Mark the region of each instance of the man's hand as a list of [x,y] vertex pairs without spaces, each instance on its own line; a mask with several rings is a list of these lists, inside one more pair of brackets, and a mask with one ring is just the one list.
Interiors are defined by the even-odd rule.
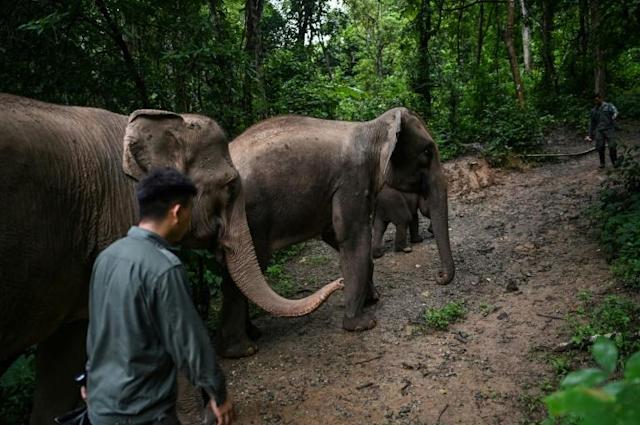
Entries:
[[81,386],[80,391],[81,397],[84,402],[88,401],[87,400],[88,395],[86,386],[82,385],[84,386]]
[[586,136],[584,140],[587,142],[591,142],[592,140],[593,139],[589,136]]
[[213,400],[210,401],[210,405],[213,412],[217,420],[217,425],[231,425],[235,419],[235,415],[232,403],[228,396],[226,400],[222,405],[218,406],[216,402]]

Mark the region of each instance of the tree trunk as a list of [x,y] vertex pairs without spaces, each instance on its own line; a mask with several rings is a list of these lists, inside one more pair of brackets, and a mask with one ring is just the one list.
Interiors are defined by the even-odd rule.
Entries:
[[602,24],[601,19],[599,0],[591,0],[590,4],[591,22],[592,26],[591,28],[593,52],[593,62],[595,92],[605,96],[606,94],[606,65],[604,57],[604,50],[601,44],[602,31],[601,24]]
[[147,107],[150,105],[145,82],[141,74],[139,73],[134,60],[124,39],[116,21],[112,18],[106,5],[103,0],[96,0],[95,3],[98,9],[102,15],[108,28],[110,36],[121,51],[127,69],[134,83],[137,90],[139,99],[141,103],[140,107]]
[[531,37],[530,20],[527,7],[525,0],[520,0],[521,11],[522,15],[522,40],[523,48],[524,64],[525,72],[530,73],[533,67],[532,63],[531,50]]
[[217,40],[222,40],[225,34],[224,25],[225,16],[222,7],[222,0],[208,0],[209,13],[210,17],[210,21],[213,29],[214,35]]
[[414,90],[422,97],[424,104],[424,115],[426,119],[431,116],[432,97],[431,88],[431,80],[430,76],[431,66],[429,55],[429,45],[432,34],[432,12],[430,0],[422,0],[420,10],[417,17],[418,31],[418,60],[417,73],[414,84]]
[[246,0],[245,5],[245,51],[249,59],[249,63],[245,75],[243,91],[243,108],[249,121],[254,121],[257,117],[254,105],[254,101],[257,96],[259,101],[264,101],[264,90],[262,78],[261,61],[261,44],[260,23],[264,6],[264,0]]
[[555,0],[543,0],[542,4],[543,12],[542,39],[542,54],[544,66],[543,83],[545,88],[553,90],[554,93],[557,93],[557,85],[554,60],[552,32],[554,24],[555,4]]
[[510,63],[512,75],[515,86],[518,105],[523,109],[525,105],[524,89],[520,73],[514,42],[513,33],[515,18],[515,0],[507,0],[507,25],[504,34],[504,40],[506,45]]
[[480,3],[480,8],[478,28],[477,48],[476,57],[476,66],[480,65],[482,57],[482,53],[484,38],[484,3]]

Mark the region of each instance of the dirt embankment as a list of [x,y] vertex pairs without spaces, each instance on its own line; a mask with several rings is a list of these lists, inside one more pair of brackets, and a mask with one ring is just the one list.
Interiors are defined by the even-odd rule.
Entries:
[[[543,382],[552,380],[552,370],[545,358],[545,350],[567,339],[564,315],[575,307],[576,295],[580,290],[599,290],[610,278],[608,266],[590,235],[586,211],[606,174],[597,170],[597,158],[593,155],[547,164],[521,171],[488,171],[479,160],[465,158],[461,164],[446,167],[453,178],[471,174],[475,177],[456,187],[450,201],[451,235],[457,270],[455,281],[448,286],[436,286],[435,276],[439,262],[433,239],[427,239],[408,254],[391,252],[392,231],[387,234],[387,255],[376,261],[374,278],[382,299],[374,308],[379,326],[366,333],[347,333],[341,329],[343,299],[340,293],[315,313],[297,320],[264,316],[256,322],[264,330],[259,353],[252,358],[224,361],[241,424],[522,424],[536,411],[533,400],[541,393]],[[339,275],[337,254],[320,242],[311,242],[287,270],[301,287],[315,288]],[[420,332],[424,308],[441,306],[453,300],[465,302],[467,317],[445,332]],[[580,150],[585,146],[569,139],[563,146]],[[638,139],[638,131],[621,133],[621,139]],[[427,221],[423,219],[420,232],[426,236]]]

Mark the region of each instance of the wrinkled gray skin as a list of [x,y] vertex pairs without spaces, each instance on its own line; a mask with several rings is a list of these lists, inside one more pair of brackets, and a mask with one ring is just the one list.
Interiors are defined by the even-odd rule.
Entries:
[[37,344],[37,380],[31,424],[51,424],[53,417],[74,408],[80,393],[72,384],[72,376],[84,369],[88,290],[92,264],[97,254],[126,231],[136,220],[134,184],[152,168],[171,166],[190,176],[200,191],[195,203],[192,226],[184,242],[187,246],[220,250],[232,275],[244,294],[274,314],[295,315],[304,314],[321,303],[335,287],[330,286],[301,301],[288,301],[277,296],[266,284],[257,263],[246,220],[242,184],[230,159],[226,137],[218,125],[208,117],[151,110],[136,111],[130,118],[98,109],[54,105],[0,93],[0,203],[3,207],[0,220],[0,374],[28,347]]
[[[377,197],[374,216],[372,250],[373,259],[384,256],[384,244],[383,237],[389,223],[394,223],[396,230],[394,245],[394,251],[398,252],[402,251],[407,253],[413,251],[407,238],[407,226],[409,230],[411,243],[418,243],[424,241],[419,232],[419,222],[418,209],[425,217],[430,218],[427,198],[417,193],[402,192],[385,185]],[[432,233],[432,225],[428,230]]]
[[[454,278],[454,265],[449,244],[447,190],[436,145],[420,118],[406,108],[395,108],[368,122],[339,122],[296,116],[278,117],[261,122],[248,129],[230,144],[231,157],[241,175],[246,191],[246,207],[250,230],[261,266],[265,267],[276,250],[319,236],[338,251],[345,288],[345,307],[343,326],[346,330],[359,331],[373,328],[376,324],[373,314],[364,311],[365,302],[375,302],[377,298],[372,282],[373,264],[371,252],[372,227],[371,220],[376,196],[385,182],[396,189],[416,193],[421,191],[423,175],[428,186],[433,226],[443,267],[436,280],[444,285]],[[258,349],[251,339],[255,334],[247,314],[247,301],[226,276],[223,286],[222,328],[220,332],[221,354],[228,357],[251,356]]]

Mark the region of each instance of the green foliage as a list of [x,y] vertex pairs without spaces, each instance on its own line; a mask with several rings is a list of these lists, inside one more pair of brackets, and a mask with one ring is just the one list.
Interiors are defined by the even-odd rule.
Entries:
[[599,239],[606,255],[612,262],[612,270],[615,276],[624,284],[633,288],[640,288],[640,146],[625,150],[620,166],[609,176],[601,193],[599,201],[593,211],[593,219],[596,224]]
[[270,264],[265,271],[265,275],[269,283],[274,289],[278,293],[286,297],[293,295],[295,290],[291,277],[285,268],[286,264],[292,259],[298,256],[304,248],[304,244],[298,244],[276,252]]
[[179,253],[181,259],[185,265],[187,271],[187,275],[192,285],[207,285],[212,293],[216,293],[220,290],[222,269],[211,251],[205,250],[192,250],[182,249]]
[[522,109],[506,99],[502,102],[492,105],[483,111],[481,120],[471,118],[463,121],[455,136],[467,143],[478,143],[485,146],[487,156],[495,163],[501,165],[511,156],[522,153],[532,153],[539,149],[543,141],[543,129],[552,119],[548,116],[540,116],[540,112],[529,109]]
[[640,348],[637,332],[639,321],[640,306],[628,299],[616,296],[608,296],[601,302],[591,300],[583,304],[574,315],[569,316],[568,321],[572,334],[572,342],[579,346],[585,346],[594,335],[611,335],[618,347],[626,354]]
[[552,366],[556,375],[560,377],[564,377],[570,370],[570,359],[565,356],[554,356],[549,360]]
[[466,310],[462,302],[450,302],[441,308],[429,308],[424,313],[424,320],[426,325],[431,328],[439,330],[443,330],[447,329],[449,325],[456,322],[464,317],[466,313]]
[[[552,418],[563,418],[562,423],[573,423],[579,425],[628,425],[640,423],[640,352],[634,354],[627,360],[622,379],[612,380],[617,377],[615,373],[618,360],[618,350],[613,342],[606,338],[599,337],[592,347],[592,355],[599,368],[584,369],[568,374],[561,383],[561,389],[544,399]],[[544,423],[551,424],[558,423],[550,418]]]
[[13,364],[0,378],[0,425],[9,425],[24,424],[28,423],[29,415],[31,407],[32,398],[35,386],[35,356],[31,353],[18,358]]

